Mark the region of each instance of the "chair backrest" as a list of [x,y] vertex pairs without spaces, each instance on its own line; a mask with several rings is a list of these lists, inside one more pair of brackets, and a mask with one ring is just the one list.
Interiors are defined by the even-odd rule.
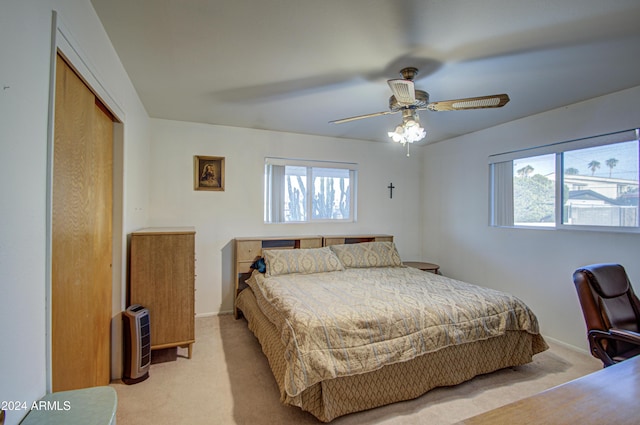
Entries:
[[[628,330],[640,332],[640,301],[635,294],[624,268],[618,264],[594,264],[579,268],[574,272],[573,277],[587,328],[587,331],[596,330],[607,331],[612,328]],[[610,355],[626,347],[612,345],[606,349]]]

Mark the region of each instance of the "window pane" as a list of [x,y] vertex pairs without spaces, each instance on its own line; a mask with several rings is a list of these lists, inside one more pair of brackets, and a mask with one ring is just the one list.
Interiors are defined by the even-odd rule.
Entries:
[[285,222],[307,221],[306,209],[307,181],[307,168],[299,166],[285,166],[285,199],[284,212]]
[[291,223],[312,222],[316,220],[355,221],[356,212],[357,164],[340,162],[310,161],[280,158],[265,158],[264,191],[264,217],[265,223]]
[[639,142],[636,140],[627,142],[568,151],[563,154],[563,224],[577,225],[628,227],[638,227],[638,216]]
[[514,225],[529,226],[555,226],[555,154],[537,156],[513,160],[513,191]]
[[312,217],[315,219],[350,219],[350,174],[348,169],[342,169],[320,168],[315,167],[312,169],[313,185],[313,198]]

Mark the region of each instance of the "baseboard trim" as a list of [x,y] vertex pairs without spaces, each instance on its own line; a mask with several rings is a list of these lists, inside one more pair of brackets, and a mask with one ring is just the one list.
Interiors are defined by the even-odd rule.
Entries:
[[194,316],[197,318],[213,317],[215,316],[233,314],[233,310],[223,310],[225,311],[215,312],[199,313]]
[[552,342],[555,344],[560,345],[568,349],[591,356],[591,355],[590,351],[583,348],[578,347],[560,340],[544,335],[543,336],[544,339]]

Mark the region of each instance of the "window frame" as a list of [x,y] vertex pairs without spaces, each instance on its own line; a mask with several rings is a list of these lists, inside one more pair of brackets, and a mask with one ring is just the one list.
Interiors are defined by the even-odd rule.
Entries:
[[[263,218],[264,224],[309,224],[332,223],[353,223],[357,221],[357,186],[358,164],[346,162],[310,160],[275,157],[265,157],[263,177],[264,181],[263,205],[264,211]],[[350,218],[313,218],[313,200],[314,188],[313,183],[314,169],[322,169],[349,170],[349,194]],[[306,196],[305,209],[306,220],[288,221],[284,218],[284,204],[285,195],[273,193],[273,188],[277,186],[270,178],[273,174],[269,171],[269,166],[294,167],[306,167],[306,190],[311,196]],[[282,214],[282,219],[277,218]],[[279,201],[279,205],[274,204]]]
[[[640,184],[640,128],[626,130],[535,147],[502,153],[489,156],[489,226],[523,229],[554,230],[567,230],[574,231],[578,230],[623,233],[640,233],[640,205],[636,211],[636,218],[638,225],[634,227],[628,226],[608,226],[573,224],[567,224],[563,223],[564,195],[564,152],[610,145],[632,141],[637,141],[639,146],[638,151],[638,171],[637,180]],[[510,163],[512,169],[514,160],[539,156],[547,154],[555,154],[555,222],[553,226],[516,225],[513,221],[513,195],[504,204],[504,199],[509,197],[501,196],[495,191],[499,182],[503,188],[507,186],[500,176],[496,176],[497,164]],[[511,208],[511,221],[503,216],[505,207]],[[496,222],[496,216],[502,224]],[[513,181],[513,170],[510,175]]]

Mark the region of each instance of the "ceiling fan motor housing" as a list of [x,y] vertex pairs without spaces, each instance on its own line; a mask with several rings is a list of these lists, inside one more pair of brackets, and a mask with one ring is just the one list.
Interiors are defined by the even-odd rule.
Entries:
[[425,91],[415,89],[415,102],[411,105],[404,105],[397,101],[396,97],[392,95],[389,99],[389,109],[394,112],[399,111],[403,109],[425,109],[429,101],[429,94]]

